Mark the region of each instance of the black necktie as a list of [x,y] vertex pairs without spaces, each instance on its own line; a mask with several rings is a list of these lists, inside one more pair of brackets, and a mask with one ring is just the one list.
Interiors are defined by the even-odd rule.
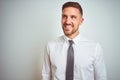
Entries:
[[74,70],[74,51],[72,46],[73,42],[72,40],[69,40],[69,44],[70,44],[68,49],[67,60],[66,73],[66,80],[73,80]]

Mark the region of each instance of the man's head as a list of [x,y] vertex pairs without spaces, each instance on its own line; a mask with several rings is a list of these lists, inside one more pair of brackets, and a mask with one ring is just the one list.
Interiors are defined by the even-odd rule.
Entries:
[[81,15],[83,15],[83,11],[81,5],[77,2],[66,2],[64,5],[63,3],[62,10],[64,10],[64,8],[71,7],[77,8],[80,12]]
[[73,38],[77,36],[79,33],[79,26],[82,24],[83,20],[82,15],[83,17],[83,11],[79,3],[77,2],[65,2],[67,3],[63,4],[62,9],[62,22],[61,20],[62,24],[62,27],[65,35],[69,37],[69,38]]

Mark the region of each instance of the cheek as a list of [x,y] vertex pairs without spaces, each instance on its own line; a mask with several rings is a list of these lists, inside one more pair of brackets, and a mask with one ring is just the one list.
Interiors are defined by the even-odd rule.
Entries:
[[76,23],[76,27],[77,26],[81,25],[81,21],[79,20],[77,21],[76,21],[75,25]]
[[62,26],[65,22],[65,20],[61,20],[61,21]]
[[80,25],[80,23],[79,22],[75,22],[74,24],[73,22],[74,28],[74,29],[78,29]]

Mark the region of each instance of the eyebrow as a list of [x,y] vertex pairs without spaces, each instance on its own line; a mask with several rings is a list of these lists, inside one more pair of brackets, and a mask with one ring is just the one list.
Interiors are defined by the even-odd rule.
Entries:
[[[66,14],[62,14],[62,18],[64,16],[68,17],[67,16]],[[70,15],[70,17],[76,17],[76,15]]]

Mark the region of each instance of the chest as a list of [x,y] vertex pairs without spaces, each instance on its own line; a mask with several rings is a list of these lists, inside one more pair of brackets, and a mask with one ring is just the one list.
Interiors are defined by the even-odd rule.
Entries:
[[[82,45],[76,46],[75,45],[73,46],[74,52],[74,64],[75,68],[79,68],[83,69],[84,68],[93,67],[94,62],[95,58],[95,47],[86,45]],[[58,68],[56,69],[61,69],[65,70],[66,66],[67,58],[67,54],[68,46],[66,45],[61,45],[54,47],[52,51],[51,49],[50,56],[51,62],[53,67]]]

